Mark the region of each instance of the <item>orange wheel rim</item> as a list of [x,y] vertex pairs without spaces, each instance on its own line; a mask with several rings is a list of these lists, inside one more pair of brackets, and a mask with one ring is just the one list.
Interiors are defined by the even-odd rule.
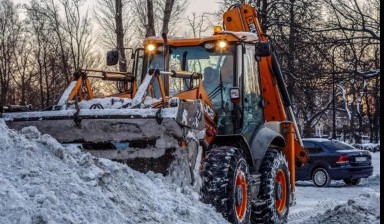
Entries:
[[284,170],[279,169],[276,176],[276,188],[275,192],[276,202],[276,207],[279,214],[282,214],[284,211],[286,207],[287,186],[286,184],[287,182],[285,174],[283,171]]
[[239,172],[236,176],[235,194],[236,194],[235,200],[236,210],[236,215],[238,219],[240,221],[244,219],[247,209],[248,200],[247,195],[247,184],[246,179],[244,175],[244,173]]

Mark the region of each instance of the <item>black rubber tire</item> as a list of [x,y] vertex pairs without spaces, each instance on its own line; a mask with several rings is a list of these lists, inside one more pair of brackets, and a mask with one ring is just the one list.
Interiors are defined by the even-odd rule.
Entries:
[[[319,167],[314,170],[312,174],[312,180],[315,185],[315,186],[320,187],[326,187],[330,185],[331,181],[330,177],[326,169]],[[324,178],[324,180],[320,180],[319,178],[316,178],[320,176],[322,178],[320,179]]]
[[355,186],[359,184],[361,180],[361,178],[346,178],[348,179],[343,179],[344,183],[348,186]]
[[[289,209],[290,198],[291,190],[290,179],[290,175],[287,163],[282,153],[270,148],[266,152],[265,156],[259,169],[260,174],[261,172],[260,186],[260,190],[256,201],[252,203],[252,213],[251,217],[252,223],[264,223],[268,224],[273,223],[278,224],[287,222]],[[283,202],[280,212],[278,211],[276,201],[278,199],[277,193],[276,193],[279,187],[276,178],[278,174],[284,176],[286,180],[285,183],[286,190],[285,195],[285,205]]]
[[[251,206],[250,195],[250,182],[249,167],[242,152],[238,149],[233,147],[224,146],[222,147],[213,148],[207,155],[203,163],[203,166],[201,174],[202,178],[201,198],[204,203],[212,204],[229,222],[239,224],[250,223],[250,212]],[[247,196],[246,201],[243,202],[244,198],[238,200],[236,192],[239,193],[235,185],[239,172],[245,182],[244,186],[247,191],[243,194]],[[236,202],[244,206],[240,213],[236,211]]]

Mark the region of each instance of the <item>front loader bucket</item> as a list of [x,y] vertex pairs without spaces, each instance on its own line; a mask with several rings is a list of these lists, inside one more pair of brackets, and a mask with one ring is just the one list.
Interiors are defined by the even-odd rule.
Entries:
[[77,110],[71,109],[55,111],[26,112],[16,113],[6,113],[2,116],[9,128],[20,130],[25,127],[32,126],[36,126],[39,131],[44,134],[49,134],[58,140],[61,144],[75,144],[86,150],[96,157],[101,157],[126,163],[134,169],[145,172],[150,170],[164,174],[168,174],[168,169],[175,160],[184,157],[183,160],[188,160],[188,149],[180,142],[188,143],[187,135],[194,140],[202,140],[205,136],[205,126],[202,105],[199,99],[194,101],[184,102],[180,101],[174,107],[158,109],[91,109],[85,109]]
[[64,144],[73,143],[96,144],[117,143],[142,142],[144,143],[154,141],[164,135],[170,135],[178,140],[182,140],[182,133],[181,128],[174,118],[164,118],[160,124],[153,118],[132,118],[128,117],[124,118],[114,118],[102,116],[96,116],[76,121],[70,118],[60,118],[56,117],[43,120],[22,120],[6,122],[10,128],[18,130],[28,126],[36,126],[41,133],[47,133],[58,140],[59,142]]

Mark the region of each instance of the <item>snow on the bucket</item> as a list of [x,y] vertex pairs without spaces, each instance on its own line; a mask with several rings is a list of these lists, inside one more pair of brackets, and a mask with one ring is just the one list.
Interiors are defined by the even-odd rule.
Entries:
[[[125,106],[129,108],[131,106],[132,100],[132,99],[127,98],[111,97],[107,97],[105,98],[96,98],[89,100],[84,100],[80,101],[78,105],[80,109],[120,109]],[[153,104],[161,101],[159,100],[161,99],[152,98],[148,96],[144,99],[143,103],[144,107],[149,107]],[[68,107],[71,109],[75,109],[75,106],[76,105],[72,104]],[[63,109],[67,109],[68,108],[63,107]]]
[[0,223],[26,223],[109,223],[167,223],[227,223],[222,216],[211,207],[198,201],[195,194],[182,194],[173,186],[167,184],[162,175],[152,173],[144,174],[135,171],[124,165],[105,159],[97,159],[73,146],[64,147],[49,135],[42,135],[33,127],[25,128],[19,132],[8,129],[4,121],[0,119],[0,165],[1,169],[0,176]]
[[334,208],[326,210],[324,213],[313,216],[302,222],[302,224],[332,224],[336,223],[341,224],[359,224],[363,223],[370,224],[380,224],[380,193],[375,192],[367,188],[364,193],[362,193],[357,197],[350,199],[345,203],[337,205]]

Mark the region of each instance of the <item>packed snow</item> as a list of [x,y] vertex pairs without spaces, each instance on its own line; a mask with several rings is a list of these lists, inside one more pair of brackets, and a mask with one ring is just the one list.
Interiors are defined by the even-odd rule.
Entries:
[[314,224],[321,223],[332,224],[336,223],[345,224],[353,224],[370,223],[368,224],[380,223],[380,194],[371,190],[366,190],[365,193],[362,193],[358,196],[348,200],[347,202],[338,205],[333,208],[328,210],[321,214],[316,215],[302,222],[304,224]]
[[[162,175],[151,172],[144,174],[133,170],[125,165],[105,159],[99,159],[83,152],[75,146],[64,147],[49,135],[40,134],[35,127],[24,128],[20,132],[8,129],[4,121],[0,119],[0,169],[0,223],[96,223],[185,223],[220,224],[227,223],[222,216],[212,206],[200,203],[198,194],[192,189],[178,187],[168,183]],[[329,187],[323,188],[316,188],[311,181],[297,182],[296,193],[296,205],[290,208],[288,224],[315,223],[380,223],[380,151],[373,154],[374,174],[370,177],[362,180],[358,186],[346,187],[342,181],[333,181]]]
[[2,171],[0,175],[0,223],[25,223],[106,223],[110,224],[117,223],[226,223],[221,214],[215,212],[214,208],[199,201],[197,193],[168,184],[162,176],[151,172],[144,174],[135,171],[124,165],[105,159],[97,159],[73,146],[64,147],[48,135],[42,135],[33,127],[25,128],[19,132],[8,129],[4,121],[0,119],[0,166]]
[[362,149],[367,150],[373,152],[380,151],[380,144],[378,143],[367,143],[359,144],[355,143],[354,145],[353,143],[353,146],[359,149]]
[[315,187],[312,181],[296,181],[296,205],[290,208],[289,219],[288,224],[332,224],[336,223],[341,224],[371,224],[380,223],[380,152],[376,152],[372,154],[372,161],[374,169],[372,176],[362,179],[360,185],[347,187],[343,181],[332,181],[329,187],[321,188]]

